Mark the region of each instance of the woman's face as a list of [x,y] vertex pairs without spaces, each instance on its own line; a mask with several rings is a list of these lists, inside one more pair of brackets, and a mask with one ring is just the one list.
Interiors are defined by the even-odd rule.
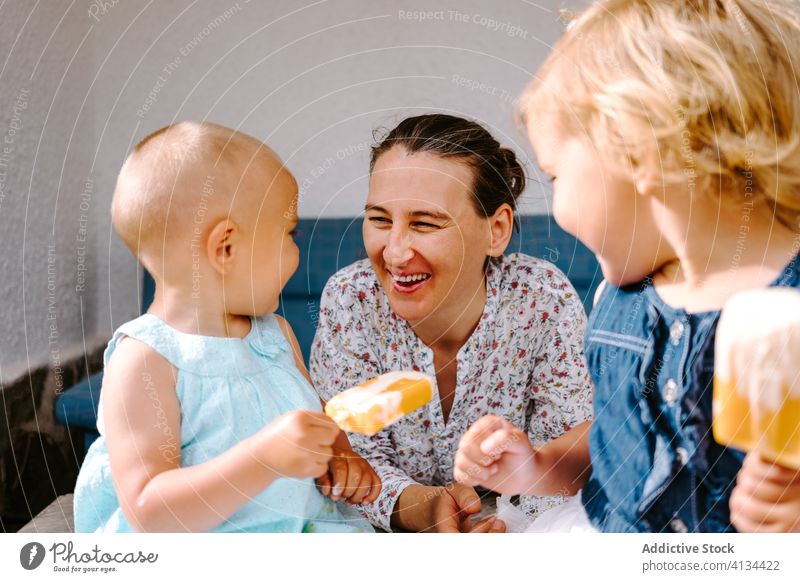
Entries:
[[489,220],[475,212],[471,192],[474,178],[473,170],[464,164],[425,152],[410,154],[399,145],[380,156],[373,169],[363,225],[363,236],[366,249],[378,278],[387,294],[390,305],[397,315],[413,324],[433,319],[447,326],[454,324],[477,294],[485,296],[483,269],[486,256],[490,253],[492,236]]

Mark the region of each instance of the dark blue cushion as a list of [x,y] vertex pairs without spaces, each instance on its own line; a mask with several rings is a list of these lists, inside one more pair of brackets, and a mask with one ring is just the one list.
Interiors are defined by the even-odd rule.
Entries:
[[64,392],[57,398],[55,406],[55,418],[61,425],[80,428],[96,433],[97,408],[103,375],[102,371],[85,379]]

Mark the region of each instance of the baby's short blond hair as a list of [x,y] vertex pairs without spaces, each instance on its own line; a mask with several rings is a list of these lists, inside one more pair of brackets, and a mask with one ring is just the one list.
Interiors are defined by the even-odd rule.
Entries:
[[179,235],[184,235],[197,225],[213,226],[214,222],[234,213],[233,198],[250,165],[259,154],[274,155],[265,145],[249,135],[218,125],[206,122],[185,121],[159,129],[140,141],[122,167],[115,190],[112,205],[112,222],[117,233],[131,251],[148,269],[158,271],[153,259],[162,256]]
[[741,197],[765,198],[788,225],[797,231],[800,208],[800,26],[797,5],[787,0],[599,0],[574,18],[520,101],[520,113],[533,132],[549,114],[571,135],[585,135],[611,166],[630,175],[631,167],[644,164],[665,181],[685,179],[700,192],[741,193]]

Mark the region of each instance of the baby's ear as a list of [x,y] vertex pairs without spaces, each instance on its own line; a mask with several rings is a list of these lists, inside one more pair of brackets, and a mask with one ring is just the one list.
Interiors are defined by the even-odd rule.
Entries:
[[208,238],[206,250],[208,259],[210,263],[217,272],[223,275],[229,274],[233,266],[233,260],[236,254],[239,236],[239,229],[238,225],[229,219],[225,219],[218,222],[211,231]]

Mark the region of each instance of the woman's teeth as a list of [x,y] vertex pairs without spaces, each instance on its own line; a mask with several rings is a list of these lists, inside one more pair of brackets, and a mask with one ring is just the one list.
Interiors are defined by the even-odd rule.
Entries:
[[393,274],[392,275],[393,280],[400,283],[409,283],[418,282],[427,279],[432,275],[424,273],[419,274],[403,276],[397,276]]

